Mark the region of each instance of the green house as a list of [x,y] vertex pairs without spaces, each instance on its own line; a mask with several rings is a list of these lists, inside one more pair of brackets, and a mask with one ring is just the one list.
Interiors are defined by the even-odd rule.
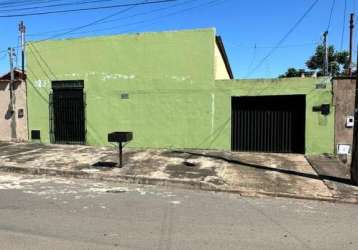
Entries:
[[134,137],[128,146],[138,148],[185,148],[253,151],[312,154],[333,152],[334,136],[334,123],[330,80],[323,78],[300,78],[273,80],[234,80],[221,38],[216,35],[215,28],[170,32],[150,33],[32,42],[27,45],[28,96],[29,132],[34,135],[41,134],[41,141],[45,143],[83,143],[93,145],[107,145],[107,134],[113,131],[133,131]]

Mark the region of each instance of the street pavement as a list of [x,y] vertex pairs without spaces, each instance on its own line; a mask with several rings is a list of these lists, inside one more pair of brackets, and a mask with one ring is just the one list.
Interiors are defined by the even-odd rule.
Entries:
[[148,186],[91,181],[91,180],[11,174],[1,173],[0,181],[0,249],[143,249],[307,249],[358,249],[358,205],[280,198],[256,198],[242,197],[237,194],[218,193],[194,190],[176,189],[168,187]]

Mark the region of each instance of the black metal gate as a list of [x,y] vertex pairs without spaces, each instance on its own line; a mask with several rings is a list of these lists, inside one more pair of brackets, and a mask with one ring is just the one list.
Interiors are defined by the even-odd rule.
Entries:
[[83,89],[83,81],[54,81],[52,84],[53,93],[52,91],[50,110],[51,140],[53,143],[72,144],[85,144],[86,137],[85,120],[85,101]]
[[232,97],[232,150],[237,151],[266,152],[289,153],[305,153],[305,114],[306,106],[305,95],[291,95],[289,96],[271,96],[249,97]]

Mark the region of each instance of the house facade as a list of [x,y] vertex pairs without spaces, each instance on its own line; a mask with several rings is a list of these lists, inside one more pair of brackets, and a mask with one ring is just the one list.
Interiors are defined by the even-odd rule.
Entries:
[[234,80],[222,41],[216,34],[215,29],[205,29],[173,32],[149,33],[63,40],[32,42],[27,46],[29,132],[41,135],[41,141],[47,143],[83,143],[93,145],[107,145],[107,134],[113,131],[133,131],[134,139],[128,146],[138,148],[190,148],[313,154],[332,153],[334,149],[334,107],[332,103],[331,83],[329,79],[321,78],[301,78],[270,80]]
[[23,75],[21,71],[15,70],[14,73],[14,80],[11,84],[11,74],[7,73],[0,77],[0,140],[9,141],[21,141],[28,140],[27,121],[26,94],[26,86]]

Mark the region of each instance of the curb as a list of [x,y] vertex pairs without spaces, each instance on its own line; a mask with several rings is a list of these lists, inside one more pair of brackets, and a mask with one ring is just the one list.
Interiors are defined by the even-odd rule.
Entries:
[[235,194],[245,197],[259,197],[261,196],[266,197],[289,198],[308,200],[323,201],[337,203],[358,204],[358,200],[356,197],[348,198],[332,197],[320,196],[312,197],[286,193],[277,193],[261,191],[253,191],[231,188],[222,188],[206,182],[198,181],[192,181],[173,179],[164,179],[133,175],[121,175],[107,176],[100,173],[89,173],[80,171],[66,170],[62,170],[47,168],[33,168],[13,166],[0,166],[0,171],[2,172],[36,175],[58,176],[70,178],[87,179],[102,181],[118,182],[123,183],[149,185],[155,185],[167,187],[172,187],[196,190],[219,192]]

